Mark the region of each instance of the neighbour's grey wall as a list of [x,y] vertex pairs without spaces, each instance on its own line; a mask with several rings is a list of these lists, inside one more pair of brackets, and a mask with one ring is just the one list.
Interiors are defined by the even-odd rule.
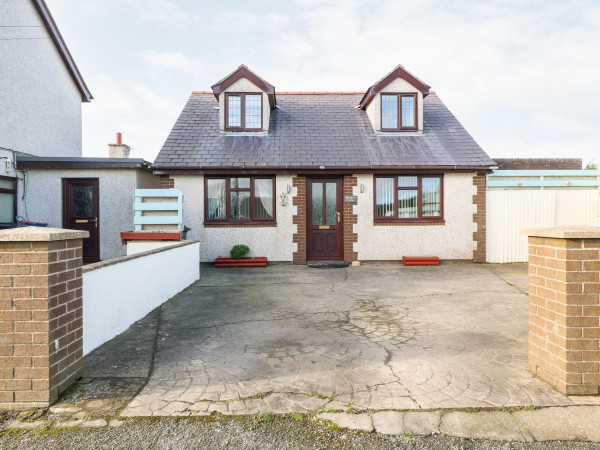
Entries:
[[216,257],[228,256],[232,247],[237,244],[244,244],[250,247],[250,256],[265,256],[270,261],[291,261],[297,245],[293,243],[293,237],[296,227],[292,222],[292,216],[296,211],[296,207],[292,205],[292,194],[288,195],[288,201],[287,206],[281,206],[280,195],[287,192],[287,186],[292,184],[292,176],[277,176],[275,190],[277,227],[261,227],[239,228],[227,227],[205,228],[203,224],[204,218],[204,177],[195,175],[182,176],[171,176],[174,180],[174,187],[183,191],[183,224],[193,229],[187,234],[188,239],[200,240],[201,258],[203,262],[212,262]]
[[19,214],[31,221],[48,223],[52,227],[62,228],[62,178],[99,178],[100,214],[99,222],[100,232],[100,259],[108,259],[126,254],[126,247],[121,244],[120,237],[120,231],[133,231],[133,213],[134,190],[138,188],[159,188],[159,178],[146,171],[131,169],[115,169],[93,170],[80,169],[74,170],[42,170],[35,169],[26,171],[25,180],[19,183],[18,206]]
[[59,54],[32,2],[28,0],[1,0],[0,5],[0,17],[3,25],[10,25],[9,29],[0,27],[0,115],[0,147],[41,156],[82,156],[82,134],[81,95]]

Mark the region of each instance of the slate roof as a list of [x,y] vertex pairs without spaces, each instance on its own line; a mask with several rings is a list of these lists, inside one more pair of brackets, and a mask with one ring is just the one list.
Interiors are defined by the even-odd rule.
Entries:
[[424,116],[424,131],[422,135],[381,134],[375,132],[365,111],[355,108],[361,100],[362,94],[278,94],[277,109],[271,111],[269,132],[265,135],[223,133],[219,131],[217,102],[212,93],[193,93],[187,103],[153,164],[154,169],[283,168],[317,168],[322,165],[328,168],[358,167],[363,168],[402,168],[442,166],[461,167],[488,167],[496,165],[462,126],[434,92],[423,100]]

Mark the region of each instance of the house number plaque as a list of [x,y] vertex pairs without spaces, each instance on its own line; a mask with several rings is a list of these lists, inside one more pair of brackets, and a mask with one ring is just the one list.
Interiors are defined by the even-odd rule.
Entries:
[[357,196],[345,196],[344,198],[344,202],[349,203],[357,202]]

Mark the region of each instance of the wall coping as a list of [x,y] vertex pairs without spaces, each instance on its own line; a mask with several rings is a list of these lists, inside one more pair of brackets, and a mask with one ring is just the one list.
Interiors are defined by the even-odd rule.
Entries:
[[520,235],[526,235],[534,237],[559,238],[568,239],[600,239],[600,227],[592,226],[558,226],[549,228],[522,230]]
[[[82,271],[84,274],[90,272],[103,268],[128,261],[177,248],[197,243],[200,241],[196,240],[189,240],[166,246],[130,255],[122,256],[97,262],[95,263],[84,265]],[[156,240],[151,242],[157,242]]]
[[80,239],[89,237],[89,232],[82,230],[73,230],[57,228],[37,227],[22,227],[0,230],[0,242],[11,242],[34,241],[54,241]]

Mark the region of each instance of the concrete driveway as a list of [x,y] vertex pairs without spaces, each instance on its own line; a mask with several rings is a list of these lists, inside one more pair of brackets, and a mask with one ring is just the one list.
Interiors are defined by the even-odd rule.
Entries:
[[215,411],[227,414],[248,414],[270,411],[278,413],[324,410],[365,410],[567,405],[586,402],[585,398],[566,398],[527,372],[527,265],[498,266],[450,263],[435,267],[407,267],[383,264],[337,269],[324,269],[279,265],[261,269],[226,269],[202,268],[202,279],[163,305],[160,314],[153,366],[148,382],[122,413],[126,416],[169,415],[206,415]]

